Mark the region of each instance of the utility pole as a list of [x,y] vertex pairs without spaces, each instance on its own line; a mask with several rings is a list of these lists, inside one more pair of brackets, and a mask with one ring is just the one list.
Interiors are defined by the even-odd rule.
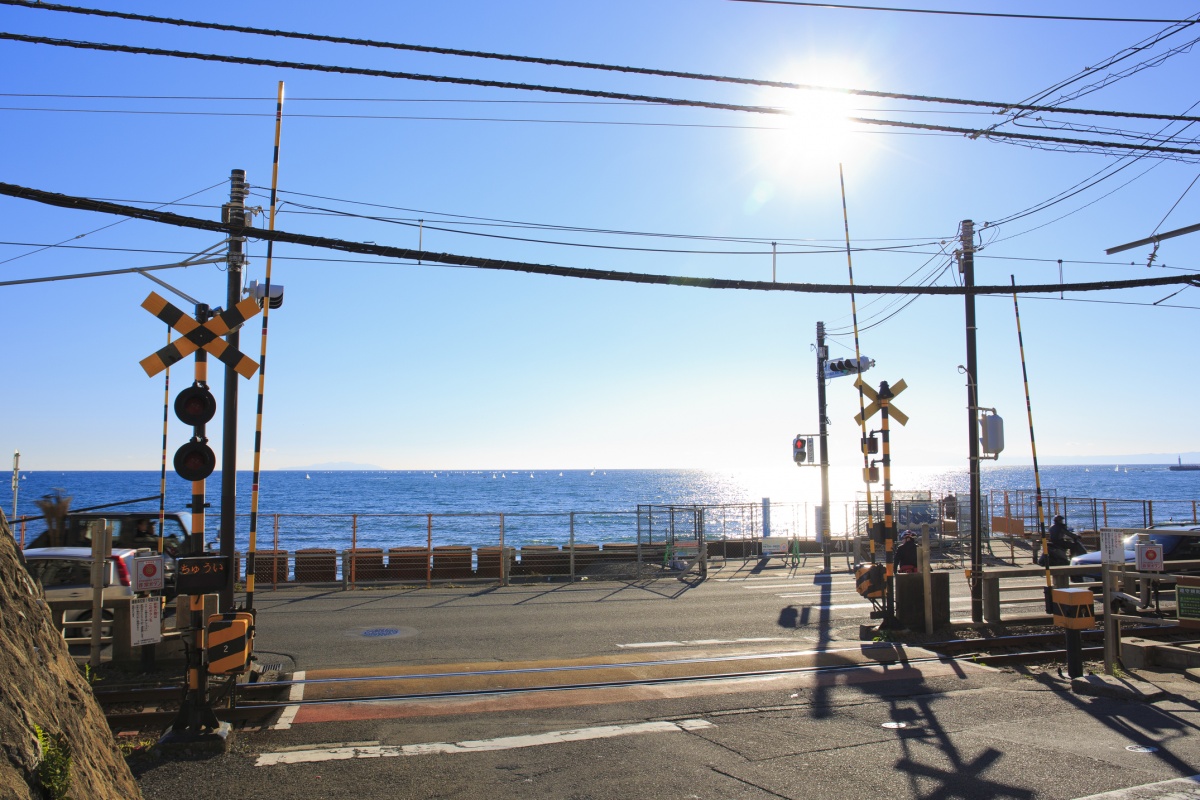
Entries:
[[978,371],[976,333],[974,255],[974,228],[972,220],[964,220],[961,225],[961,237],[962,255],[960,268],[965,289],[966,367],[968,387],[969,494],[970,498],[971,555],[970,560],[971,613],[973,622],[982,622],[983,616],[982,583],[978,576],[982,570],[982,524],[980,458],[980,448],[978,432]]
[[[221,498],[221,508],[219,538],[219,553],[232,565],[236,547],[236,465],[238,394],[238,373],[227,363],[224,373]],[[227,292],[226,309],[233,309],[241,299],[243,268],[246,261],[244,250],[245,237],[231,236],[228,243],[227,264]],[[233,169],[230,178],[230,202],[223,207],[223,221],[235,226],[245,226],[245,199],[247,195],[245,170]],[[227,571],[227,582],[219,593],[219,608],[222,613],[234,610],[234,585],[237,569]],[[226,337],[229,346],[238,351],[240,343],[239,329],[235,328]]]
[[824,367],[828,357],[828,353],[825,343],[825,331],[823,322],[819,320],[816,324],[817,348],[817,381],[819,424],[819,448],[821,472],[821,493],[820,520],[818,534],[821,543],[823,556],[823,571],[828,574],[832,572],[831,568],[829,510],[829,465],[827,435],[826,381],[824,374]]

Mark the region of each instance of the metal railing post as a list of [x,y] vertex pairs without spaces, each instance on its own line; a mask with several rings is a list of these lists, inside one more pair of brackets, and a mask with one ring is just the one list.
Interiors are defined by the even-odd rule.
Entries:
[[352,537],[350,561],[350,584],[351,588],[356,588],[356,574],[357,550],[357,514],[352,514]]
[[432,581],[432,514],[427,514],[427,550],[425,562],[426,562],[426,588],[430,588]]
[[575,582],[575,512],[571,511],[569,515],[569,582]]
[[505,549],[505,526],[504,515],[502,512],[499,516],[500,527],[499,532],[500,556],[500,564],[499,573],[501,586],[508,586],[508,561]]

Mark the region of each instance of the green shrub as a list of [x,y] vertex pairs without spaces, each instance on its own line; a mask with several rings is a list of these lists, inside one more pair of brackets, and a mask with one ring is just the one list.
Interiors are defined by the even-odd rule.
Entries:
[[35,725],[35,732],[41,751],[41,759],[37,768],[37,776],[44,795],[51,800],[69,800],[70,772],[71,760],[69,752],[61,736],[57,734],[49,734],[39,726]]

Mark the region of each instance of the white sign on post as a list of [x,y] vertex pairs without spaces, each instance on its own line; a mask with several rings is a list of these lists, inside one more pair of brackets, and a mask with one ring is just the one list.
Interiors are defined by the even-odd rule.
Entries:
[[1125,564],[1125,556],[1121,529],[1101,529],[1101,547],[1102,563],[1109,564]]
[[159,555],[134,558],[134,584],[133,588],[135,592],[161,591],[164,587],[163,557]]
[[161,603],[158,597],[147,597],[145,598],[132,598],[131,603],[131,647],[158,643],[162,640],[161,627]]
[[1136,548],[1137,568],[1138,572],[1155,571],[1163,571],[1163,554],[1161,546],[1155,543],[1145,542],[1147,543],[1138,543]]

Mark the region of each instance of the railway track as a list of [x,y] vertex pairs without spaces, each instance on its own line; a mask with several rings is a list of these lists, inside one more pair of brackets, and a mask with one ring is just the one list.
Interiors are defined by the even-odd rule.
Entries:
[[[413,702],[440,699],[465,699],[504,695],[655,686],[693,682],[821,673],[828,674],[877,669],[879,662],[819,664],[748,669],[722,668],[723,664],[748,660],[745,656],[715,656],[705,657],[543,667],[322,678],[301,681],[281,680],[238,685],[232,697],[213,709],[220,720],[243,725],[263,723],[286,707],[361,702]],[[936,655],[897,659],[892,663],[919,664],[963,657],[992,667],[1067,660],[1062,631],[1011,636],[947,640],[919,645]],[[100,690],[95,693],[113,730],[162,730],[174,720],[183,693],[180,686]],[[466,689],[450,688],[434,691],[368,691],[288,700],[289,690],[298,685],[312,688],[369,684],[481,679],[524,681],[516,685]],[[620,679],[588,679],[588,672],[656,668],[700,670]],[[1175,627],[1125,630],[1145,638],[1178,641],[1197,638],[1195,632]],[[1102,658],[1102,630],[1083,631],[1084,659]],[[566,674],[581,676],[579,680],[563,680]]]
[[[990,666],[1007,666],[1066,660],[1065,638],[1062,630],[1052,632],[1016,635],[1012,636],[950,640],[923,644],[925,648],[953,658],[969,657],[972,661]],[[1196,632],[1174,626],[1147,626],[1143,628],[1124,627],[1122,633],[1127,636],[1134,635],[1144,638],[1173,642],[1196,641]],[[1103,658],[1103,629],[1081,631],[1083,644],[1082,654],[1084,659],[1093,660]]]

